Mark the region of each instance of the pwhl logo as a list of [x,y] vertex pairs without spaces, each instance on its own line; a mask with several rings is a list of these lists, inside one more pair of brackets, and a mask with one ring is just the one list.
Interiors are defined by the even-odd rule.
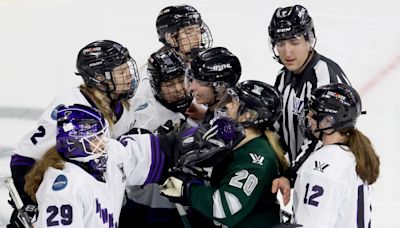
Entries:
[[249,153],[251,158],[252,158],[252,163],[260,165],[264,165],[263,164],[264,157],[262,155],[252,154],[254,153]]
[[319,161],[315,161],[315,165],[314,170],[315,170],[319,171],[323,173],[325,169],[329,166],[329,164],[323,163]]

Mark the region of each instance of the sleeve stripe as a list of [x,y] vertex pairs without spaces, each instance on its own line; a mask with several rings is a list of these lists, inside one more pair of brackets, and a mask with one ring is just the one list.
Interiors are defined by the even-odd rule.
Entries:
[[222,204],[221,198],[219,190],[216,190],[213,195],[213,217],[220,219],[222,219],[226,217]]
[[151,143],[151,164],[148,176],[144,184],[153,183],[159,180],[161,175],[161,170],[162,172],[165,160],[165,157],[160,148],[160,146],[157,139],[154,135],[150,135],[151,139],[150,141]]
[[242,209],[242,206],[238,198],[233,194],[229,192],[224,192],[227,203],[230,211],[231,215],[233,215],[238,212],[238,211]]
[[10,165],[13,166],[33,166],[33,165],[35,162],[35,160],[31,158],[22,156],[15,154],[13,156],[12,154]]

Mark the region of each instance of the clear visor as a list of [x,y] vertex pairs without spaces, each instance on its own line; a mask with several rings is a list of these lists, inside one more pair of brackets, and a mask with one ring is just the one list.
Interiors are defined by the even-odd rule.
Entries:
[[214,116],[217,117],[222,117],[224,116],[229,117],[235,120],[236,120],[239,114],[241,103],[239,98],[236,92],[232,88],[228,88],[225,93],[217,104],[214,109]]
[[212,83],[210,82],[203,81],[193,78],[191,69],[188,67],[185,72],[184,82],[184,86],[187,91],[192,92],[194,87],[199,86],[208,86],[208,87],[212,86]]

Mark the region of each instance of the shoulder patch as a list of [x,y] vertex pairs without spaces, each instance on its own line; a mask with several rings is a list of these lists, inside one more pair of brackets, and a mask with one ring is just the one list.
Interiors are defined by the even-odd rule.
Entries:
[[142,110],[148,107],[148,103],[147,102],[145,103],[140,105],[134,110],[135,112],[138,111]]
[[59,191],[63,189],[67,186],[68,181],[66,177],[66,176],[61,174],[61,175],[58,176],[54,182],[52,186],[52,189],[55,191]]
[[57,115],[58,109],[62,106],[64,105],[62,104],[60,104],[54,108],[51,114],[51,118],[54,120],[58,119],[57,118]]

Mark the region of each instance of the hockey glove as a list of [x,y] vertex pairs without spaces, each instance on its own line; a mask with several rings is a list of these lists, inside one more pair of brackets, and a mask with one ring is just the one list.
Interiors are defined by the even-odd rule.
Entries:
[[245,136],[243,127],[228,119],[222,118],[212,122],[212,125],[207,124],[203,124],[196,129],[192,129],[192,133],[190,135],[187,130],[182,135],[179,144],[181,155],[177,163],[177,167],[193,166],[204,167],[209,167],[213,166],[222,160],[226,155],[230,153],[233,149]]
[[[25,226],[22,218],[13,201],[14,200],[8,200],[8,202],[14,209],[10,218],[10,224],[7,225],[7,228],[24,228]],[[34,203],[30,200],[28,200],[24,199],[24,196],[21,196],[21,198],[24,203],[24,205],[23,209],[26,213],[30,219],[32,223],[36,221],[37,220],[38,210],[37,204]],[[27,204],[24,202],[29,202],[31,203]]]
[[176,203],[178,203],[182,205],[187,206],[189,205],[190,193],[191,186],[196,185],[204,185],[204,181],[198,179],[191,175],[183,173],[184,172],[175,172],[172,176],[167,179],[163,185],[160,194],[168,198],[171,202]]
[[174,129],[173,123],[172,120],[168,120],[168,121],[159,127],[158,127],[154,133],[157,134],[162,134],[164,135],[169,133],[173,131]]

